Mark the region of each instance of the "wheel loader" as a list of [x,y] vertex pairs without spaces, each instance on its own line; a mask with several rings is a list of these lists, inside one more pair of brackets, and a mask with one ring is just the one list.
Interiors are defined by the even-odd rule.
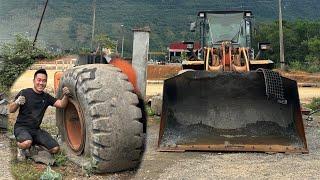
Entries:
[[199,27],[201,49],[198,55],[194,54],[193,42],[185,42],[192,55],[190,59],[182,62],[183,71],[177,75],[164,81],[162,111],[158,143],[159,151],[244,151],[265,152],[308,153],[297,87],[297,82],[284,77],[272,70],[274,62],[267,59],[260,59],[259,55],[269,49],[270,43],[259,43],[259,54],[254,57],[254,51],[251,45],[252,37],[252,26],[253,16],[251,11],[200,11],[196,23],[191,23],[191,30],[195,31],[195,27]]

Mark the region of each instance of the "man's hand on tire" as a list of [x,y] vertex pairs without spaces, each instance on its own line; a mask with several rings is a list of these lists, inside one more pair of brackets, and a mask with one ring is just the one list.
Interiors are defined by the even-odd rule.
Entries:
[[19,96],[14,102],[15,104],[20,105],[24,105],[26,101],[25,97],[23,96]]
[[61,90],[63,91],[63,95],[70,96],[71,96],[71,94],[68,88],[66,87],[65,87]]

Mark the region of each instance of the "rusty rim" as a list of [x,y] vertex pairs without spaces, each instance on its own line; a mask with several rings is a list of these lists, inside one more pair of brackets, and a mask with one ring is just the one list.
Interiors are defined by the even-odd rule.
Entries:
[[64,122],[68,143],[68,144],[73,151],[78,155],[82,153],[84,149],[85,139],[85,124],[81,109],[80,108],[79,104],[70,98],[67,106],[65,110],[65,115]]

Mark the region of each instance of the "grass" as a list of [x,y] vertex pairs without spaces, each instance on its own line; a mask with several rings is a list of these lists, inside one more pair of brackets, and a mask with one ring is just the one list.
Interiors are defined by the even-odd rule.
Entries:
[[[20,162],[15,159],[17,153],[16,150],[17,146],[15,140],[11,140],[13,141],[10,141],[11,150],[13,154],[13,159],[11,162],[11,172],[14,178],[20,180],[27,180],[40,179],[40,177],[45,171],[45,169],[37,168],[38,163],[34,163],[34,161],[29,159],[28,160],[24,162]],[[63,151],[61,151],[53,156],[53,157],[55,161],[54,165],[56,166],[54,170],[58,173],[61,173],[59,172],[64,170],[60,169],[60,167],[62,167],[66,166],[69,161],[66,155]],[[46,124],[41,128],[43,128],[47,130],[48,131],[52,131],[57,132],[56,128],[52,125]],[[8,131],[13,132],[13,125],[11,124],[10,123]]]
[[[45,179],[61,179],[62,175],[59,169],[55,168],[56,169],[58,170],[52,171],[50,167],[51,166],[47,166],[47,169],[42,168],[38,169],[37,170],[36,165],[32,160],[28,160],[24,162],[12,161],[11,166],[11,172],[14,178],[18,180],[34,180],[41,179],[41,177]],[[54,177],[61,177],[59,178],[52,178]],[[48,167],[50,170],[51,171],[48,171]]]
[[320,109],[320,98],[313,98],[310,104],[307,104],[306,107],[311,109],[314,110]]
[[59,153],[55,154],[54,155],[54,164],[58,166],[65,166],[68,160],[68,159],[64,151],[60,151]]
[[86,177],[89,177],[93,175],[96,171],[97,165],[95,164],[91,161],[90,162],[88,165],[82,167],[82,171],[83,171]]
[[[22,180],[27,180],[40,179],[41,175],[43,175],[46,171],[46,169],[40,168],[40,169],[35,167],[37,167],[37,163],[30,159],[28,159],[24,162],[20,162],[15,159],[11,161],[11,172],[15,179]],[[53,156],[55,161],[54,166],[55,172],[59,174],[65,174],[64,170],[68,163],[69,162],[67,157],[63,151],[61,151]],[[16,155],[16,149],[17,147],[15,141],[11,141],[11,148],[13,153],[13,157],[17,156]],[[41,165],[44,166],[46,165]]]
[[38,170],[34,167],[32,161],[30,160],[25,161],[27,162],[22,162],[12,161],[11,166],[11,172],[15,179],[20,180],[28,180],[39,179],[42,173],[42,172]]
[[151,117],[149,116],[154,116],[155,114],[155,113],[150,106],[151,105],[146,104],[145,106],[145,110],[148,116]]

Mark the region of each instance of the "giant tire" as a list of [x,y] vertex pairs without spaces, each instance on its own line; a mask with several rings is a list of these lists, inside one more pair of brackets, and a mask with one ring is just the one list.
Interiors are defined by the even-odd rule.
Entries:
[[66,149],[67,154],[81,164],[86,163],[90,163],[94,165],[96,172],[100,173],[109,172],[114,172],[136,168],[139,166],[144,150],[144,143],[143,124],[141,123],[142,115],[141,109],[138,106],[139,101],[137,96],[133,91],[133,85],[129,83],[126,75],[121,73],[119,69],[111,65],[105,64],[89,64],[75,67],[66,71],[60,81],[57,97],[62,97],[62,88],[66,86],[70,89],[71,94],[67,108],[58,110],[56,114],[59,131],[61,135],[62,144]]

